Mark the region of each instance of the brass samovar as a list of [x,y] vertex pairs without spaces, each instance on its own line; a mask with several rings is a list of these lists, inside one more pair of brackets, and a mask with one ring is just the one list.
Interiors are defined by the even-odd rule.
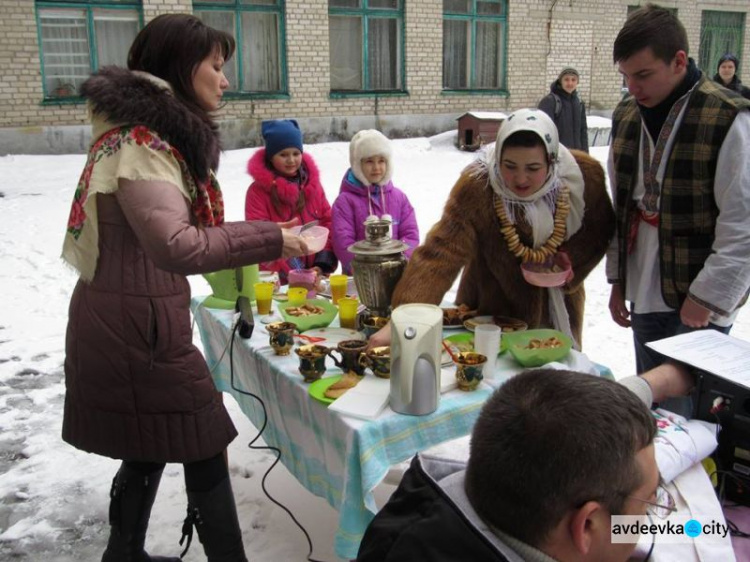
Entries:
[[368,309],[371,315],[375,316],[386,317],[390,316],[391,305],[391,299],[394,289],[400,278],[407,262],[404,252],[410,246],[399,240],[393,240],[390,235],[391,223],[390,219],[380,219],[368,218],[365,222],[365,240],[360,241],[348,247],[348,251],[354,254],[352,265],[354,279],[360,300]]

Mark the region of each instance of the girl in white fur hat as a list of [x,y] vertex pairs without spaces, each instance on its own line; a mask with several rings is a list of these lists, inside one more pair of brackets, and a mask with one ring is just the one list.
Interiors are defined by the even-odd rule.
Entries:
[[346,249],[351,245],[365,238],[364,222],[370,217],[387,218],[392,221],[392,238],[401,240],[410,246],[405,255],[410,256],[413,250],[419,243],[419,234],[414,210],[405,193],[394,186],[391,181],[393,169],[392,152],[389,139],[378,131],[373,129],[359,131],[350,142],[350,167],[342,180],[340,192],[332,207],[332,236],[334,253],[341,263],[344,274],[351,274],[351,262],[354,256]]

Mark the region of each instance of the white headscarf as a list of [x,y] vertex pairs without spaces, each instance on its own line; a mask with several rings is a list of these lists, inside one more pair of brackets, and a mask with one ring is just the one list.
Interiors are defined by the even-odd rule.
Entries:
[[[509,115],[499,128],[495,147],[487,153],[486,160],[490,183],[494,191],[504,202],[510,222],[516,224],[519,210],[525,216],[533,231],[533,244],[535,249],[541,247],[553,233],[555,203],[561,185],[567,185],[570,192],[570,210],[566,222],[566,240],[580,229],[584,212],[584,179],[579,167],[568,149],[559,144],[558,132],[554,123],[545,112],[535,109],[521,109]],[[500,162],[504,143],[513,134],[521,131],[530,131],[536,133],[544,142],[550,164],[547,178],[542,188],[533,194],[526,197],[518,196],[506,186],[500,172]]]
[[[510,222],[516,224],[520,210],[532,229],[534,249],[540,248],[549,238],[554,231],[554,214],[557,196],[563,184],[569,188],[570,198],[570,210],[566,220],[566,241],[581,228],[585,208],[584,201],[584,180],[581,170],[569,150],[560,144],[556,126],[545,112],[535,109],[521,109],[509,115],[500,127],[494,148],[488,151],[485,162],[493,191],[503,200]],[[543,140],[550,164],[547,178],[541,189],[526,197],[518,196],[506,186],[500,171],[500,164],[504,142],[513,134],[520,131],[533,131]],[[549,288],[549,312],[555,328],[567,334],[573,341],[576,349],[581,349],[573,335],[561,288]]]

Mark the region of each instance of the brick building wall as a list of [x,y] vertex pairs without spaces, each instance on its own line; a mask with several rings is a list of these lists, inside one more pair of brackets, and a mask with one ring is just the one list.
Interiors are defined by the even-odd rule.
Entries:
[[[628,5],[637,4],[637,0],[570,0],[551,4],[546,0],[508,1],[507,95],[447,94],[442,93],[442,2],[435,0],[405,0],[405,85],[408,95],[396,96],[330,97],[328,13],[328,0],[286,0],[286,57],[289,96],[279,99],[230,100],[218,115],[230,147],[257,144],[261,119],[291,117],[302,120],[308,139],[347,138],[361,127],[375,127],[400,136],[449,129],[457,116],[468,110],[505,111],[537,104],[563,66],[574,66],[581,74],[580,93],[590,111],[612,110],[621,97],[621,79],[611,59],[612,43],[626,17]],[[55,137],[68,126],[81,140],[76,141],[84,149],[87,118],[84,104],[42,103],[43,94],[34,0],[0,0],[0,8],[5,17],[0,21],[0,61],[3,71],[0,81],[0,152],[9,152],[7,138],[45,133],[49,150],[55,151]],[[747,0],[686,0],[661,2],[676,9],[688,32],[692,55],[697,59],[702,10],[750,11]],[[162,12],[191,12],[192,0],[143,0],[143,17],[146,22]],[[741,60],[750,62],[750,40],[745,39]],[[750,64],[741,65],[741,78],[750,83]]]

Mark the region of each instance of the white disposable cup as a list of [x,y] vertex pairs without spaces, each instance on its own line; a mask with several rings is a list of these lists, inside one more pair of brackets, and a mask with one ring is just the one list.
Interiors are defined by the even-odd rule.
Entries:
[[492,324],[480,324],[475,327],[474,338],[474,347],[475,351],[487,357],[487,361],[483,368],[483,377],[487,379],[493,379],[495,376],[496,363],[500,348],[502,330],[499,326]]

